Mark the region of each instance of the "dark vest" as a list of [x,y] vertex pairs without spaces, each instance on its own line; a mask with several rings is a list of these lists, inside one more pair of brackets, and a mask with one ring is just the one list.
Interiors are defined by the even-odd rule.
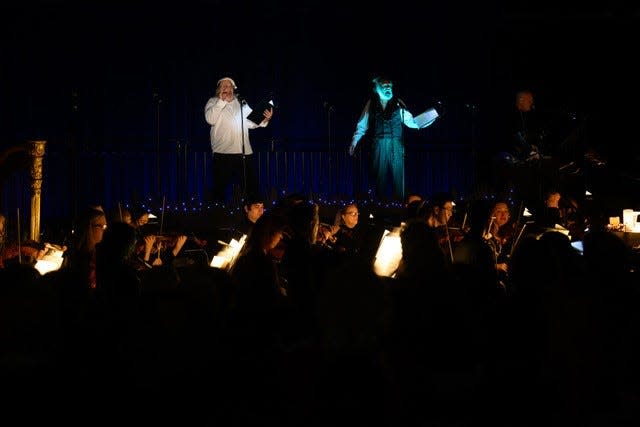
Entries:
[[369,129],[373,138],[376,139],[402,139],[402,123],[400,110],[397,105],[396,99],[393,98],[387,102],[387,110],[383,111],[380,103],[378,99],[372,99],[369,117]]

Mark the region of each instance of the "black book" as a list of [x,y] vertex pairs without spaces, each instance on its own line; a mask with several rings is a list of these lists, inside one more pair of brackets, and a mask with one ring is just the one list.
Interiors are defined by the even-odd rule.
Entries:
[[264,111],[274,108],[274,104],[272,100],[263,101],[258,104],[246,118],[259,125],[264,119]]

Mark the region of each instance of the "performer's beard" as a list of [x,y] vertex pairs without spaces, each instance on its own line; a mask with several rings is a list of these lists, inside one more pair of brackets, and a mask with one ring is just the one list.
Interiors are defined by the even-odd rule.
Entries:
[[393,96],[392,90],[390,89],[383,88],[377,87],[376,91],[381,101],[389,101]]

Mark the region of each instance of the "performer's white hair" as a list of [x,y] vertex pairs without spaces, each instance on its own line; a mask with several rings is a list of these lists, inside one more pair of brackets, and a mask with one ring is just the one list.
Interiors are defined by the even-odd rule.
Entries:
[[218,86],[224,81],[227,80],[232,84],[234,89],[237,89],[237,87],[234,80],[232,78],[228,77],[224,77],[220,79],[219,79],[217,83],[217,87]]

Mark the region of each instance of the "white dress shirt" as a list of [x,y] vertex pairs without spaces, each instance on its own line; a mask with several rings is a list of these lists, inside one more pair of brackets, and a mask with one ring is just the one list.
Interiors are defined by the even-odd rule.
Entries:
[[269,121],[263,120],[259,125],[247,119],[247,117],[253,110],[245,103],[241,104],[235,97],[230,103],[217,97],[213,97],[208,100],[204,110],[206,122],[211,125],[210,132],[210,142],[213,153],[234,154],[242,154],[242,144],[244,135],[244,154],[252,154],[252,148],[250,143],[248,130],[267,126]]

